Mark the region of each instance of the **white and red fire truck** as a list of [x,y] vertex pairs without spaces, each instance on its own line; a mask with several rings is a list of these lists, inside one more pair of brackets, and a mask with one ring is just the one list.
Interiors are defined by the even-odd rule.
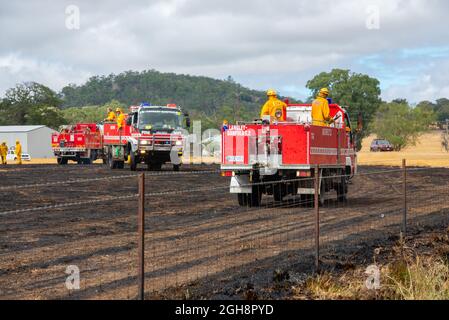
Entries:
[[[344,201],[348,190],[349,179],[355,174],[357,167],[357,156],[355,150],[355,137],[347,111],[337,104],[330,104],[330,115],[335,121],[330,127],[316,126],[312,125],[311,104],[288,104],[286,111],[286,121],[282,122],[267,119],[244,123],[239,121],[236,125],[230,125],[222,133],[222,160],[221,167],[223,176],[231,177],[230,192],[237,194],[239,205],[244,206],[260,206],[262,194],[274,195],[274,201],[282,201],[287,195],[298,195],[307,202],[311,200],[315,194],[314,183],[314,176],[319,173],[319,199],[322,204],[326,198],[331,197],[331,191],[335,191],[339,200]],[[319,165],[319,171],[315,172],[316,165]]]
[[76,125],[64,126],[61,127],[60,131],[52,134],[52,148],[54,153],[57,158],[57,163],[61,165],[67,164],[69,160],[75,161],[79,164],[90,164],[95,160],[103,158],[103,145],[101,132],[97,124],[93,123],[81,123]]
[[130,111],[126,117],[126,124],[119,130],[117,123],[109,123],[105,122],[103,126],[103,135],[104,151],[108,164],[111,169],[120,169],[124,167],[124,163],[129,159],[131,171],[135,171],[138,164],[143,163],[147,165],[149,170],[160,170],[163,163],[171,162],[173,165],[173,171],[179,171],[183,149],[183,129],[190,127],[190,120],[188,114],[183,112],[179,106],[173,104],[169,104],[165,106],[151,106],[143,104],[140,106],[131,106]]

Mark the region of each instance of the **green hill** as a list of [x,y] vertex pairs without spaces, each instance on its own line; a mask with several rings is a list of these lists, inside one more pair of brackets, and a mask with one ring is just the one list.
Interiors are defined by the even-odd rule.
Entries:
[[172,103],[180,105],[191,114],[192,118],[200,119],[212,126],[218,125],[224,118],[232,121],[244,119],[248,120],[257,116],[261,106],[266,100],[265,92],[246,88],[237,83],[230,77],[226,80],[219,80],[201,76],[194,76],[169,73],[163,73],[153,70],[148,70],[140,72],[129,71],[114,75],[92,77],[85,83],[81,85],[69,85],[63,88],[60,94],[63,101],[62,108],[103,105],[115,100],[126,106],[138,104],[144,100],[154,105]]

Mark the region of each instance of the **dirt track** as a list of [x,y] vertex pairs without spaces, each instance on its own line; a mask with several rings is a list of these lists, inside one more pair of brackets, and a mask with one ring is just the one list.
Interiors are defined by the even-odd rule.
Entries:
[[[229,283],[248,276],[254,285],[263,285],[275,268],[294,265],[309,271],[313,260],[310,256],[313,252],[314,211],[292,199],[281,205],[273,203],[270,198],[264,198],[262,207],[257,209],[239,208],[235,198],[227,190],[228,178],[220,177],[218,173],[197,173],[191,172],[217,170],[215,166],[186,166],[180,174],[172,174],[167,166],[162,174],[149,172],[146,181],[147,193],[167,191],[167,194],[147,197],[146,242],[146,291],[149,298],[165,297],[165,289],[191,283],[202,283],[208,297],[227,297],[222,289]],[[89,299],[94,298],[134,298],[136,294],[136,229],[137,203],[135,199],[23,213],[1,213],[17,209],[96,199],[106,196],[131,195],[137,193],[137,178],[109,180],[1,191],[0,196],[0,298],[40,299],[57,298]],[[402,214],[401,173],[373,173],[392,169],[383,167],[362,167],[350,187],[349,202],[343,205],[331,200],[321,211],[322,253],[345,254],[348,248],[367,243],[383,241],[393,234],[397,235]],[[408,172],[409,214],[414,223],[430,223],[448,215],[449,169],[427,169]],[[27,165],[21,168],[12,166],[0,171],[2,186],[55,182],[66,180],[129,175],[130,171],[111,171],[102,165],[82,166]],[[67,265],[77,265],[81,273],[81,290],[69,292],[65,286]],[[169,191],[188,190],[182,194]]]

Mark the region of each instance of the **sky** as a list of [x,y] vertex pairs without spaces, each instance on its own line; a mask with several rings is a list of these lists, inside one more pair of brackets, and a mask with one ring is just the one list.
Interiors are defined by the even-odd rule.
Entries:
[[184,0],[164,0],[130,1],[107,0],[87,1],[46,0],[14,1],[0,0],[0,97],[9,88],[23,81],[35,81],[46,85],[57,91],[69,83],[81,84],[94,75],[106,75],[131,70],[154,69],[163,72],[208,76],[223,80],[230,75],[238,82],[249,88],[265,90],[272,87],[282,95],[305,99],[310,93],[305,86],[307,81],[320,72],[327,72],[335,68],[349,69],[354,72],[367,74],[380,80],[383,99],[388,101],[397,98],[405,98],[412,102],[449,97],[449,1],[443,0],[278,0],[274,1]]

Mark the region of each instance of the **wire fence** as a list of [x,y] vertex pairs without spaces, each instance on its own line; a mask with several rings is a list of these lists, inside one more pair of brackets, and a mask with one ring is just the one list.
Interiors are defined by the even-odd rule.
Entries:
[[[138,174],[118,174],[101,167],[101,177],[92,177],[100,169],[88,167],[74,168],[62,179],[56,170],[46,172],[46,182],[34,183],[38,177],[31,175],[17,182],[15,173],[6,176],[0,194],[0,298],[39,299],[59,298],[64,299],[134,299],[140,296],[142,283],[144,298],[189,298],[192,290],[197,290],[202,297],[231,297],[244,281],[263,287],[273,281],[273,274],[283,276],[281,270],[310,273],[330,265],[333,260],[351,263],[351,257],[361,251],[409,236],[409,231],[429,226],[448,223],[449,170],[442,168],[397,168],[362,167],[350,183],[347,199],[338,199],[335,190],[330,190],[332,182],[346,176],[323,177],[323,196],[316,207],[314,195],[284,195],[285,189],[298,183],[314,188],[317,180],[313,177],[254,183],[254,187],[269,194],[262,196],[260,205],[238,204],[237,195],[229,193],[229,178],[221,177],[217,168],[199,169],[193,167],[181,172],[157,172],[145,174],[144,192],[138,189]],[[139,200],[144,196],[143,246],[139,246]]]

